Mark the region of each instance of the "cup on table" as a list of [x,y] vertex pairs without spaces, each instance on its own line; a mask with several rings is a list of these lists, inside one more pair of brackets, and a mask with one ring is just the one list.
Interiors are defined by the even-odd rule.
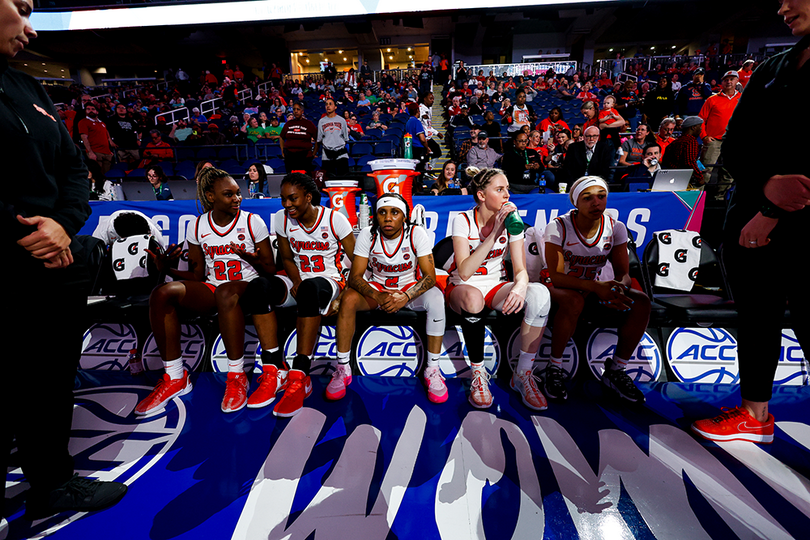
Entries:
[[558,193],[564,194],[567,190],[568,184],[562,182],[558,184]]

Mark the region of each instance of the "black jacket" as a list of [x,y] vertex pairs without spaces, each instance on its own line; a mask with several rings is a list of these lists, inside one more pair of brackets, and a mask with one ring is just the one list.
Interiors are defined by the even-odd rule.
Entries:
[[40,84],[30,76],[9,67],[6,59],[0,59],[0,147],[3,153],[5,187],[0,193],[0,223],[4,247],[13,246],[16,255],[20,249],[15,241],[32,232],[31,228],[21,226],[15,217],[19,214],[27,217],[40,216],[52,218],[62,226],[70,237],[74,237],[90,215],[88,173],[79,150],[71,139],[52,102]]
[[565,159],[561,171],[561,177],[557,180],[567,182],[569,185],[579,178],[586,175],[594,175],[602,177],[605,181],[609,181],[610,169],[614,156],[614,148],[611,142],[600,140],[595,147],[593,155],[589,164],[586,158],[586,148],[584,142],[571,143],[566,152]]

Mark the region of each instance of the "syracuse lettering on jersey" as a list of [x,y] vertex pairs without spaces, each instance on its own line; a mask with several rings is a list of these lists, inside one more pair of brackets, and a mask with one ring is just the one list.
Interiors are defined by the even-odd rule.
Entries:
[[564,250],[564,261],[569,262],[571,266],[581,266],[604,265],[608,259],[608,255],[598,255],[588,256],[574,255],[570,250]]
[[[218,255],[225,255],[233,252],[231,245],[222,245],[210,246],[204,243],[202,246],[204,252],[212,259]],[[240,250],[245,250],[247,246],[243,243],[237,246]]]
[[413,269],[413,260],[406,263],[392,265],[379,263],[376,258],[371,258],[369,265],[372,269],[376,270],[380,273],[400,273],[408,271]]
[[290,238],[290,244],[293,250],[297,252],[306,251],[325,251],[329,250],[330,246],[329,242],[313,241],[300,241]]

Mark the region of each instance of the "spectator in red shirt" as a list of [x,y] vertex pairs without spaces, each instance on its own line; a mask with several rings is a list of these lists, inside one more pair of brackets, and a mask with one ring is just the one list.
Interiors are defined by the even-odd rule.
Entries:
[[655,140],[659,145],[661,149],[661,156],[663,157],[666,149],[674,140],[673,135],[676,123],[675,119],[671,117],[668,117],[663,119],[660,123],[658,132],[655,135]]
[[742,69],[738,73],[739,81],[743,88],[744,89],[752,75],[755,62],[751,59],[747,59],[743,64]]
[[98,164],[101,169],[102,173],[106,174],[111,168],[113,159],[112,150],[116,145],[113,142],[105,124],[98,118],[98,110],[94,104],[90,103],[85,108],[86,117],[80,120],[78,124],[78,128],[81,139],[89,160],[94,161]]
[[150,137],[150,141],[146,146],[142,153],[143,158],[139,166],[142,167],[161,161],[174,159],[174,155],[172,147],[162,139],[160,132],[153,128],[149,133]]
[[570,129],[568,125],[564,120],[562,110],[556,106],[549,111],[549,116],[537,125],[537,129],[541,132],[549,131],[554,132],[561,129]]
[[722,141],[729,121],[739,101],[741,94],[737,91],[738,73],[734,71],[727,71],[721,80],[722,91],[708,98],[698,114],[704,122],[701,134],[703,145],[701,160],[707,167],[706,173],[710,178],[712,169],[709,165],[716,163],[719,158]]
[[298,102],[293,104],[293,120],[288,121],[282,128],[280,142],[287,173],[299,170],[303,170],[312,176],[313,168],[313,144],[317,138],[317,128],[314,123],[303,117],[304,107],[303,103]]
[[236,65],[234,70],[233,75],[234,80],[241,82],[244,78],[244,74],[243,73],[240,69],[239,65]]
[[584,102],[581,107],[581,112],[585,120],[583,124],[583,131],[589,127],[594,126],[598,128],[599,126],[598,112],[596,107],[594,103],[589,101],[590,102]]
[[704,179],[702,171],[697,167],[697,161],[700,154],[700,150],[697,138],[703,128],[703,120],[698,116],[688,116],[683,122],[681,127],[682,131],[682,135],[677,139],[669,144],[666,154],[662,158],[661,165],[663,169],[693,169],[692,179],[690,185],[698,187],[704,184]]

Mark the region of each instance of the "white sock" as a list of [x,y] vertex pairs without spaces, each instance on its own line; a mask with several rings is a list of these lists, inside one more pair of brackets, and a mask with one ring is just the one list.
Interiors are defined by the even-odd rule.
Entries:
[[437,353],[430,353],[429,351],[427,361],[427,367],[438,367],[439,363],[440,355]]
[[350,351],[344,352],[337,351],[337,359],[339,364],[345,365],[349,364],[350,360]]
[[228,373],[239,373],[244,371],[244,357],[241,357],[237,359],[228,359]]
[[550,361],[551,365],[552,365],[561,369],[562,369],[563,363],[563,362],[562,358],[556,358],[552,356],[551,358],[550,356]]
[[183,359],[181,357],[174,360],[166,361],[163,362],[165,371],[169,376],[171,380],[177,380],[183,378],[184,370]]
[[623,359],[617,356],[613,357],[612,369],[624,369],[627,367],[629,360],[627,359]]
[[528,353],[521,350],[519,353],[518,364],[517,362],[516,370],[518,373],[522,373],[526,371],[532,371],[535,357],[535,353]]

